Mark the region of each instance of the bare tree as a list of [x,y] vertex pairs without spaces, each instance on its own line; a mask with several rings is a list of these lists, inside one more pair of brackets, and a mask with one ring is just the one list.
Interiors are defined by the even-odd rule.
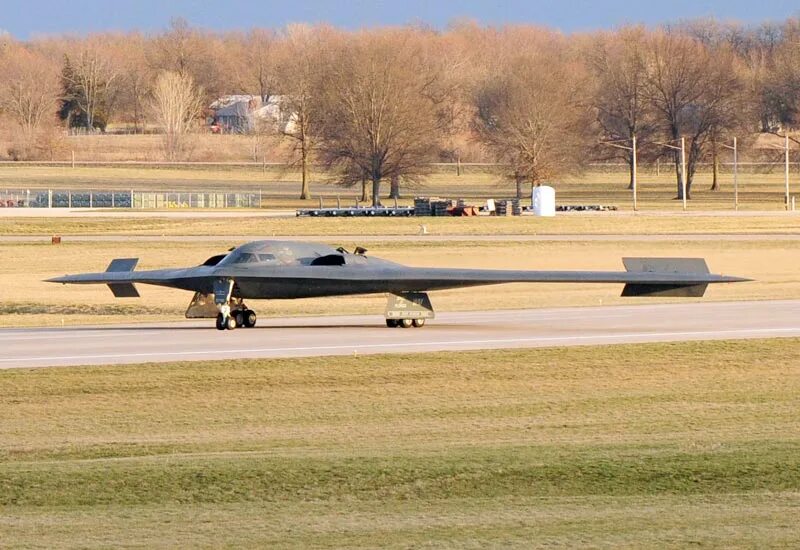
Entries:
[[118,113],[125,122],[133,124],[133,132],[138,133],[143,131],[146,115],[147,100],[154,77],[153,73],[148,65],[145,53],[146,41],[142,35],[135,33],[120,37],[112,46],[117,52],[115,56],[119,61],[119,76],[117,82],[116,104]]
[[[681,138],[686,138],[688,145],[686,182],[687,199],[690,198],[691,187],[696,168],[713,136],[718,136],[734,124],[737,105],[737,96],[741,88],[733,56],[728,48],[718,47],[713,54],[697,40],[682,34],[659,32],[649,39],[648,52],[648,96],[658,115],[666,137],[674,147]],[[680,153],[673,150],[678,192],[677,198],[682,198]]]
[[62,77],[65,81],[65,89],[83,116],[86,130],[91,131],[98,127],[104,130],[107,123],[108,113],[111,107],[114,82],[118,75],[117,68],[109,61],[108,54],[99,44],[90,44],[85,48],[81,49],[77,55],[72,58],[65,54],[65,67],[71,69],[62,71]]
[[[643,149],[652,138],[657,128],[652,115],[652,110],[646,94],[647,76],[647,62],[644,48],[645,32],[642,27],[622,29],[613,35],[599,37],[592,45],[587,59],[594,76],[594,88],[591,100],[602,135],[600,140],[613,142],[624,141],[630,146],[633,138],[637,137],[637,148]],[[604,158],[621,157],[629,167],[629,189],[633,188],[634,175],[633,149],[604,146]]]
[[4,75],[0,82],[0,110],[15,122],[21,133],[20,148],[15,153],[22,158],[30,157],[40,132],[44,126],[52,126],[55,122],[55,116],[60,88],[56,66],[52,63],[21,45],[11,44],[0,50],[0,71]]
[[774,124],[770,131],[783,130],[800,127],[800,20],[790,20],[783,26],[783,39],[775,49],[773,66],[768,77],[767,91],[774,116]]
[[232,71],[235,76],[238,90],[243,93],[259,96],[265,104],[275,92],[278,84],[278,76],[276,71],[278,42],[274,32],[269,29],[256,28],[251,30],[247,34],[234,36],[226,45],[228,55],[234,57]]
[[312,27],[305,25],[290,25],[286,30],[282,41],[277,64],[277,74],[281,84],[281,92],[279,109],[282,114],[275,129],[280,137],[290,144],[290,154],[294,164],[299,164],[301,171],[301,184],[300,199],[310,199],[310,167],[316,146],[315,133],[319,124],[320,81],[325,71],[325,57],[323,53],[327,44],[333,39],[333,31],[326,27]]
[[578,169],[582,165],[585,136],[591,125],[588,109],[583,108],[577,99],[579,86],[575,78],[580,69],[566,60],[554,49],[542,47],[530,53],[518,55],[502,65],[475,89],[474,99],[477,111],[473,127],[476,137],[493,155],[498,161],[510,166],[510,175],[515,182],[517,195],[521,197],[524,182],[537,184]]
[[164,129],[164,149],[167,160],[176,160],[186,149],[186,137],[202,110],[202,94],[195,85],[191,76],[174,72],[161,72],[157,78],[153,89],[151,106],[157,123]]
[[178,72],[178,74],[191,76],[193,81],[204,93],[204,101],[209,102],[223,94],[233,92],[230,82],[230,75],[226,76],[223,69],[227,65],[224,44],[218,35],[191,27],[184,18],[173,18],[170,23],[170,28],[150,41],[146,53],[149,65],[155,72],[164,71]]
[[437,76],[425,70],[422,51],[409,30],[380,32],[363,32],[352,37],[337,51],[320,89],[323,118],[319,127],[320,155],[326,165],[337,170],[340,183],[344,185],[358,185],[364,178],[372,183],[372,205],[380,205],[380,182],[396,177],[408,182],[418,181],[428,172],[430,160],[435,158],[441,128],[435,105],[429,95]]

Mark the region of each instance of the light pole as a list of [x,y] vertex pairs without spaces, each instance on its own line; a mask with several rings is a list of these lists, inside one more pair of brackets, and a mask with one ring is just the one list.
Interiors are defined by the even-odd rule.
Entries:
[[[624,150],[631,151],[632,155],[632,178],[631,182],[632,186],[632,192],[633,210],[638,211],[637,196],[637,145],[636,136],[633,134],[630,140],[626,139],[600,142],[606,145]],[[631,141],[631,146],[624,145],[620,145],[619,142],[626,142]]]
[[633,207],[634,211],[638,211],[637,200],[637,175],[638,171],[637,162],[637,144],[636,137],[634,134],[632,137],[632,185],[633,203]]
[[686,176],[685,140],[685,138],[681,136],[680,143],[681,143],[680,147],[666,143],[655,143],[657,144],[673,150],[680,151],[681,168],[680,177],[682,207],[685,212],[687,209],[687,196],[686,189],[687,185]]
[[733,173],[734,195],[734,207],[735,211],[738,211],[738,155],[737,138],[733,136],[733,145],[721,144],[724,148],[732,149],[733,153]]
[[789,138],[788,133],[784,136],[785,138],[785,198],[785,209],[788,211],[790,207],[789,200],[790,202],[789,193]]
[[681,192],[684,212],[687,208],[687,185],[686,168],[685,145],[685,138],[681,136],[681,182],[682,192]]

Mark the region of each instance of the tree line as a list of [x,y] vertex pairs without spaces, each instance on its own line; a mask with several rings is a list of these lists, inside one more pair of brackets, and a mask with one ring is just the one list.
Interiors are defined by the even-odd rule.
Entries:
[[790,132],[800,123],[800,19],[750,26],[702,19],[653,28],[630,26],[611,31],[567,34],[529,25],[489,27],[462,20],[442,32],[422,26],[386,27],[351,32],[324,25],[292,25],[278,30],[258,28],[243,32],[215,32],[191,26],[178,18],[161,34],[113,33],[38,38],[24,43],[0,37],[0,113],[15,135],[9,156],[22,159],[39,158],[55,131],[104,132],[109,123],[128,125],[132,132],[158,131],[163,137],[165,159],[180,159],[185,154],[187,137],[200,128],[212,101],[228,94],[249,94],[266,101],[280,95],[282,108],[291,113],[292,124],[257,129],[284,141],[303,175],[302,197],[308,197],[308,165],[313,162],[326,166],[339,185],[361,186],[362,198],[378,202],[383,184],[396,196],[400,187],[424,179],[431,161],[456,161],[468,144],[478,144],[490,159],[500,164],[517,191],[582,169],[589,160],[618,158],[632,166],[631,150],[610,145],[629,144],[635,135],[641,159],[670,156],[679,182],[681,162],[674,145],[685,139],[688,193],[699,161],[711,160],[716,168],[720,152],[733,135],[745,139],[760,132]]

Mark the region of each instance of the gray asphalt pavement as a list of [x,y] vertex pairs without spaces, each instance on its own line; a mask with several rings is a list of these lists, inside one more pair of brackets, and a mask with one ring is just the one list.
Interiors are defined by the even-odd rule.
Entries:
[[257,328],[217,332],[212,320],[84,327],[14,329],[0,329],[0,368],[10,368],[251,358],[325,356],[479,349],[522,348],[674,341],[734,339],[800,336],[800,301],[752,301],[748,302],[718,302],[474,312],[441,313],[425,327],[417,329],[386,328],[381,316],[337,316],[260,319]]

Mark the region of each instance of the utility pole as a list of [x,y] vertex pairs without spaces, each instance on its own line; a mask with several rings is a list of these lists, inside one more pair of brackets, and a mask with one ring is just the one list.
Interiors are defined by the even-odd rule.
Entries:
[[681,145],[680,149],[681,153],[681,174],[682,202],[683,210],[686,211],[687,207],[687,187],[686,168],[685,145],[685,138],[681,136]]
[[790,210],[789,184],[789,138],[788,133],[784,136],[785,138],[785,206],[786,210]]
[[637,142],[635,134],[631,137],[632,145],[631,149],[632,153],[632,182],[633,204],[633,210],[636,211],[638,210],[637,199]]
[[633,194],[632,199],[634,212],[638,210],[637,195],[637,181],[638,177],[637,156],[637,143],[636,136],[634,135],[630,138],[631,146],[621,145],[617,142],[627,142],[627,139],[600,142],[606,145],[624,150],[631,151],[632,155],[631,160],[632,173],[631,184]]
[[734,205],[735,211],[738,211],[738,154],[737,139],[735,136],[733,139],[733,153],[734,169],[733,173],[734,193]]
[[733,152],[733,174],[734,196],[734,210],[738,212],[738,151],[737,138],[733,136],[733,145],[721,144],[723,148],[731,149]]
[[680,147],[667,143],[653,142],[656,144],[676,151],[680,151],[680,160],[681,164],[680,177],[680,185],[683,211],[686,211],[687,207],[687,196],[686,189],[687,185],[686,176],[685,140],[682,136],[680,142]]

